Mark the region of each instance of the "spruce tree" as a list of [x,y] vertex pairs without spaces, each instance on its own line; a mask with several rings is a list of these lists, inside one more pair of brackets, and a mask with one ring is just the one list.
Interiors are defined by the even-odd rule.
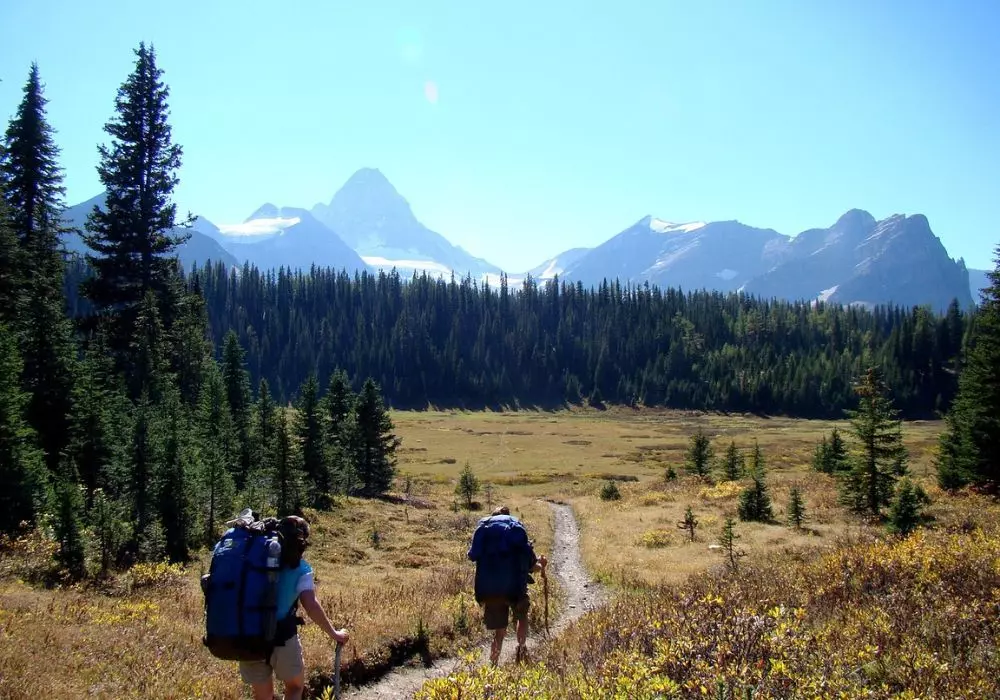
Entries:
[[269,386],[266,379],[261,379],[258,388],[258,397],[252,408],[250,439],[251,447],[251,460],[253,471],[260,474],[269,480],[274,471],[274,467],[277,431],[277,414],[278,410],[270,393]]
[[721,463],[721,476],[723,481],[735,481],[743,478],[744,468],[744,459],[743,455],[737,447],[734,440],[731,442]]
[[850,467],[850,462],[847,447],[838,428],[835,426],[831,432],[829,444],[829,459],[832,472],[840,472],[847,471]]
[[103,207],[95,206],[88,219],[83,239],[92,252],[86,256],[96,274],[84,284],[85,294],[107,326],[109,348],[119,360],[127,360],[129,341],[143,299],[150,291],[156,296],[167,330],[172,328],[180,298],[176,249],[188,236],[175,233],[176,206],[171,200],[181,162],[182,147],[173,143],[168,117],[168,89],[161,79],[162,71],[157,65],[155,49],[140,42],[133,71],[119,89],[115,101],[116,113],[103,128],[112,139],[110,146],[101,144],[98,173],[107,197]]
[[354,464],[360,485],[361,495],[370,497],[385,493],[390,487],[395,476],[396,464],[395,452],[401,442],[393,432],[394,428],[389,412],[384,406],[378,385],[369,377],[365,382],[358,397],[355,411],[356,415],[357,435],[354,447]]
[[132,535],[130,541],[130,551],[137,555],[144,545],[143,538],[148,534],[151,524],[156,516],[155,507],[157,467],[158,460],[157,427],[154,423],[154,410],[147,396],[143,395],[135,407],[131,449],[130,472],[128,481],[131,510]]
[[296,442],[292,427],[288,419],[286,410],[282,408],[277,411],[276,416],[271,477],[271,489],[277,514],[282,515],[299,513],[303,504],[302,494],[303,486],[303,474],[301,464],[301,453]]
[[328,452],[326,448],[326,435],[315,373],[311,373],[299,389],[299,397],[296,405],[295,432],[301,447],[304,473],[307,481],[311,506],[322,509],[329,508],[333,484],[332,475],[328,461]]
[[800,490],[797,486],[790,489],[787,513],[788,523],[796,529],[801,529],[806,518],[805,513],[805,504]]
[[240,467],[236,481],[237,488],[242,489],[247,481],[251,466],[250,426],[251,422],[251,394],[249,373],[246,368],[244,352],[234,331],[230,330],[227,334],[224,342],[222,362],[222,372],[239,448]]
[[831,458],[830,444],[824,435],[820,443],[816,446],[812,462],[813,469],[819,472],[829,474],[833,472],[833,464]]
[[6,131],[3,148],[0,152],[0,179],[3,183],[2,192],[13,231],[22,248],[21,257],[23,285],[20,314],[21,353],[23,361],[23,385],[30,395],[27,418],[36,432],[50,472],[54,474],[70,439],[69,413],[74,376],[76,351],[73,329],[65,314],[64,271],[60,240],[64,190],[53,133],[45,114],[46,103],[36,64],[32,64],[22,100]]
[[466,508],[471,509],[473,505],[473,500],[480,489],[480,482],[467,461],[460,475],[455,490],[455,494],[461,497],[465,504]]
[[234,475],[239,469],[239,454],[225,387],[217,364],[213,361],[207,365],[203,386],[200,392],[200,402],[197,418],[200,470],[198,477],[199,502],[204,524],[203,532],[206,543],[213,543],[217,538],[216,525],[232,510],[235,493]]
[[727,559],[727,565],[731,571],[736,571],[738,567],[738,560],[747,554],[736,546],[736,541],[742,537],[735,532],[733,517],[726,517],[718,542],[721,548],[721,552]]
[[773,518],[773,510],[766,482],[764,458],[759,445],[756,440],[749,470],[752,483],[741,493],[738,505],[738,515],[740,520],[747,521],[770,522]]
[[150,291],[143,299],[136,320],[136,326],[129,342],[131,366],[127,374],[129,385],[129,395],[134,401],[145,394],[154,405],[160,403],[169,385],[167,349],[165,334],[155,296]]
[[[10,222],[6,204],[0,196],[0,324],[12,329],[17,328],[21,317],[21,311],[25,298],[25,293],[23,279],[24,265],[22,252]],[[4,186],[2,179],[0,179],[0,192]]]
[[688,531],[689,535],[690,541],[694,543],[695,537],[695,531],[699,524],[693,513],[691,506],[687,506],[685,513],[684,520],[678,523],[677,524],[678,528]]
[[709,438],[700,430],[690,438],[690,445],[686,455],[685,468],[688,472],[702,478],[707,478],[710,473],[710,469],[713,456],[713,452]]
[[910,479],[905,477],[899,481],[896,492],[888,513],[888,528],[891,533],[906,535],[913,531],[919,524],[922,516],[923,502],[922,495],[926,498],[926,494],[918,493]]
[[89,511],[89,523],[92,530],[100,566],[100,577],[106,577],[110,571],[111,567],[120,555],[121,549],[126,542],[127,536],[127,527],[123,510],[119,504],[105,494],[104,489],[98,489],[91,495],[92,505]]
[[845,477],[842,486],[842,499],[852,510],[878,517],[883,507],[890,503],[900,468],[903,451],[901,425],[879,370],[871,367],[856,388],[860,401],[858,409],[849,411],[853,433],[857,443],[857,452],[853,465]]
[[179,315],[172,328],[171,357],[171,367],[181,394],[182,403],[192,410],[196,410],[199,404],[200,392],[208,363],[213,362],[211,344],[207,337],[208,319],[204,300],[197,288],[183,295]]
[[35,445],[35,434],[24,418],[28,397],[22,390],[20,382],[22,367],[13,333],[6,326],[0,326],[0,485],[0,532],[9,534],[17,531],[22,522],[33,525],[40,508],[45,506],[49,500],[48,481],[41,454]]
[[73,579],[82,578],[85,574],[85,549],[83,519],[84,511],[84,501],[73,464],[64,461],[54,479],[53,500],[52,507],[54,536],[59,545],[57,560],[63,570]]
[[326,439],[327,459],[336,487],[347,494],[353,486],[353,479],[352,446],[354,442],[356,431],[354,407],[357,398],[350,385],[346,372],[338,368],[332,374],[326,395],[323,399],[323,409],[326,416]]
[[162,462],[157,485],[157,510],[164,532],[166,556],[173,562],[186,562],[189,557],[189,545],[196,541],[193,479],[196,471],[196,464],[186,411],[178,392],[174,390],[168,396],[161,409],[163,428],[165,432]]
[[1000,245],[995,250],[995,269],[988,274],[990,285],[983,291],[959,379],[958,393],[947,416],[946,429],[941,437],[937,461],[938,481],[943,488],[954,489],[970,484],[995,490],[1000,482],[1000,405]]

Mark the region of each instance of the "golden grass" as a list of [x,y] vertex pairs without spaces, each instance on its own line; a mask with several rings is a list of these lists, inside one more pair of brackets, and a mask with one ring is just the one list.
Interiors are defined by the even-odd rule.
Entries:
[[[620,410],[599,413],[588,411],[498,413],[445,412],[395,413],[393,417],[400,437],[398,496],[407,475],[411,478],[413,503],[342,499],[332,512],[314,516],[314,545],[306,555],[316,570],[319,595],[335,625],[348,625],[353,635],[343,659],[373,661],[383,658],[391,641],[414,636],[420,622],[429,630],[432,653],[446,653],[484,640],[479,610],[472,598],[473,569],[465,555],[475,523],[485,513],[455,510],[454,484],[466,461],[481,480],[491,482],[491,506],[503,502],[524,519],[540,553],[551,551],[553,514],[542,498],[571,502],[580,521],[585,561],[591,572],[610,582],[674,582],[718,564],[722,558],[709,549],[725,514],[735,509],[735,496],[724,487],[712,490],[683,477],[670,486],[662,483],[667,464],[680,470],[689,435],[701,426],[715,439],[718,454],[732,438],[745,448],[757,437],[771,467],[770,480],[777,516],[781,519],[788,488],[796,482],[804,489],[812,533],[796,533],[780,525],[739,525],[740,545],[752,554],[829,542],[848,526],[829,480],[807,471],[812,448],[833,423]],[[234,664],[216,660],[201,646],[202,604],[198,579],[207,560],[204,553],[176,585],[107,593],[91,588],[43,590],[18,582],[0,552],[0,698],[74,697],[247,698]],[[907,425],[906,436],[918,475],[926,471],[939,424]],[[329,670],[332,647],[311,623],[302,632],[309,671]],[[690,503],[701,523],[695,544],[688,543],[676,524]],[[636,478],[619,483],[623,500],[606,504],[596,496],[606,478]],[[541,596],[534,596],[533,625],[541,624]],[[554,613],[561,597],[554,577],[550,581]]]

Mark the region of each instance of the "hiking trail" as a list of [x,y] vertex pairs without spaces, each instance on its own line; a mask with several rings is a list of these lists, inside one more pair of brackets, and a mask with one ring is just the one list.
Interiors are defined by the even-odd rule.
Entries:
[[[549,502],[554,514],[554,536],[552,553],[548,553],[548,573],[557,576],[565,597],[563,613],[556,619],[550,618],[550,635],[555,636],[586,612],[603,604],[607,597],[603,587],[589,578],[581,558],[579,529],[570,505]],[[444,676],[458,670],[463,662],[457,658],[443,658],[435,661],[431,667],[399,667],[375,683],[358,688],[345,688],[342,693],[344,700],[397,700],[411,697],[427,680]],[[503,646],[500,664],[513,663],[517,647],[513,621]],[[527,645],[529,653],[544,639],[544,629],[529,629]],[[536,582],[530,590],[533,606],[543,605],[540,576],[535,574]],[[479,664],[489,663],[489,641],[479,647]]]

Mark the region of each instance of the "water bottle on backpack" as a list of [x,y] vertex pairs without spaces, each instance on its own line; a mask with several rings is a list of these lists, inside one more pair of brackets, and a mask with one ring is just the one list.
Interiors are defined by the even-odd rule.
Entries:
[[268,541],[266,562],[268,582],[265,604],[267,617],[265,624],[266,633],[269,638],[274,638],[276,630],[277,620],[276,610],[277,602],[278,574],[281,563],[281,553],[282,547],[280,542],[276,537]]

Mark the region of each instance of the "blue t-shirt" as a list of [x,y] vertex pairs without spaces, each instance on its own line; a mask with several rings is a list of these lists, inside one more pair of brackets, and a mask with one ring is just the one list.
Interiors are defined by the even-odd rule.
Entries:
[[305,590],[313,590],[313,571],[310,565],[303,559],[295,569],[282,569],[278,575],[277,604],[277,619],[283,619],[289,615],[300,593]]

